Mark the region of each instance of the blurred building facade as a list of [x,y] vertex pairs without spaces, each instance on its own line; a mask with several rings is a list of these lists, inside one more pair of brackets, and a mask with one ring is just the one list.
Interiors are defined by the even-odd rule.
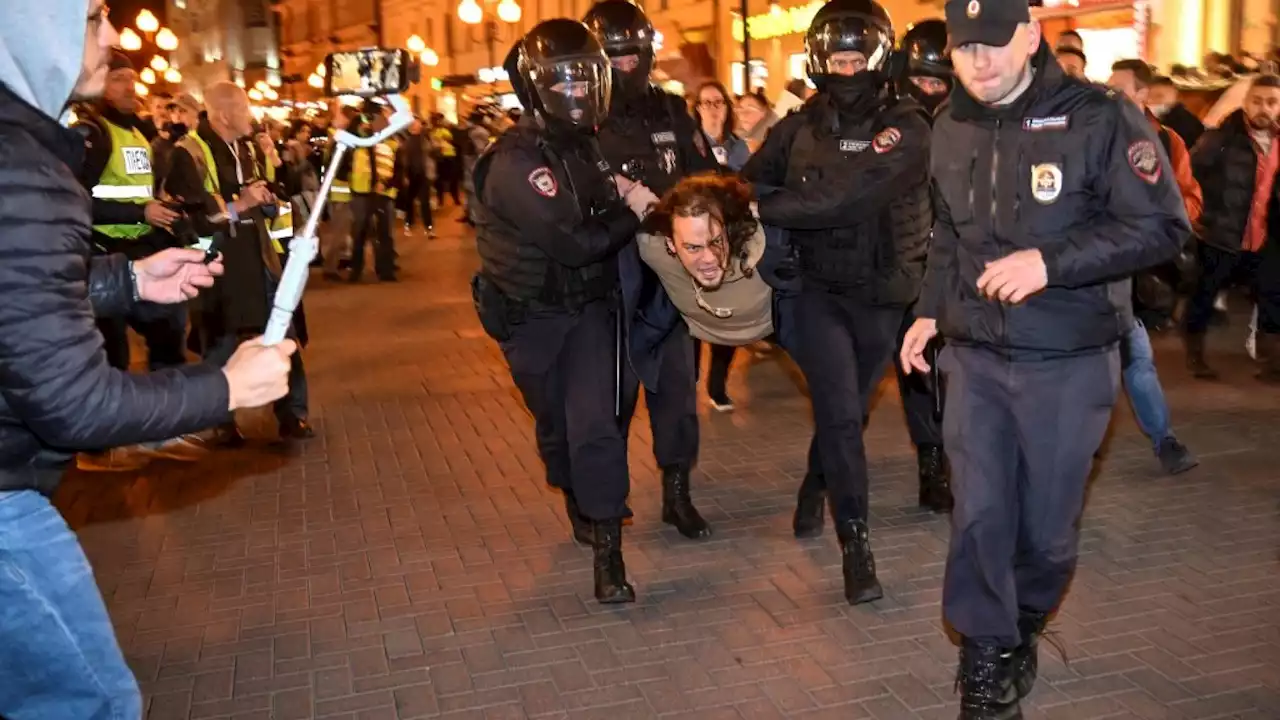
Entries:
[[260,81],[277,86],[281,79],[281,60],[278,38],[278,28],[271,0],[167,0],[166,15],[167,24],[181,40],[178,50],[172,54],[172,64],[182,72],[182,88],[196,93],[214,82],[231,80],[249,88]]

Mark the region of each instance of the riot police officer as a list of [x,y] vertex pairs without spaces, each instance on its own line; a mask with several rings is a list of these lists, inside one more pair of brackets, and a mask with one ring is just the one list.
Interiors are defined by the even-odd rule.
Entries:
[[539,24],[510,52],[505,65],[526,114],[479,158],[474,170],[473,203],[482,268],[472,282],[477,308],[486,331],[500,343],[515,382],[535,420],[537,444],[551,484],[563,491],[575,538],[593,544],[595,596],[602,603],[633,602],[636,594],[626,578],[621,549],[622,520],[628,516],[629,480],[625,429],[616,414],[615,334],[618,285],[617,252],[635,236],[640,216],[626,202],[647,203],[653,195],[624,178],[611,176],[593,138],[607,111],[611,86],[609,62],[596,38],[580,22],[555,18]]
[[[908,375],[898,363],[894,365],[911,440],[917,451],[918,471],[918,501],[920,506],[940,513],[951,511],[953,503],[938,411],[941,407],[941,389],[935,374],[933,385],[921,375]],[[910,25],[900,40],[894,59],[894,80],[899,94],[920,104],[928,115],[930,122],[938,107],[950,91],[952,80],[951,62],[946,50],[948,40],[945,20],[931,19]],[[914,313],[909,308],[899,332],[898,345],[915,319]]]
[[923,106],[932,118],[939,106],[949,93],[953,83],[953,68],[947,49],[948,38],[946,24],[943,19],[929,19],[910,25],[899,42],[896,60],[899,68],[896,79],[899,92],[910,96]]
[[[698,455],[699,433],[696,409],[694,343],[652,271],[642,261],[634,243],[623,250],[619,260],[630,362],[628,371],[633,369],[645,386],[655,458],[663,474],[662,519],[690,539],[708,538],[712,530],[690,501],[690,475]],[[689,115],[684,100],[652,86],[649,79],[654,63],[654,28],[642,10],[626,0],[604,0],[592,6],[583,21],[600,40],[614,68],[614,88],[608,116],[599,133],[601,149],[611,166],[640,180],[660,196],[686,174],[720,169],[708,142]],[[628,423],[638,401],[639,387],[633,384],[624,398],[624,415]],[[650,317],[658,315],[672,319],[672,328],[655,326]],[[646,334],[668,333],[664,341],[650,342]],[[645,303],[661,306],[657,309],[641,307]],[[657,348],[651,353],[639,348]]]
[[888,13],[874,0],[831,0],[816,13],[806,36],[808,72],[818,91],[804,106],[781,120],[742,171],[757,187],[761,222],[790,230],[802,283],[796,306],[797,359],[810,387],[815,423],[815,444],[823,473],[807,475],[797,503],[796,531],[821,526],[824,492],[828,494],[842,552],[845,596],[852,605],[882,598],[868,534],[867,465],[862,435],[869,397],[892,356],[905,310],[917,299],[932,222],[929,194],[929,123],[918,104],[898,98],[888,81],[895,34]]

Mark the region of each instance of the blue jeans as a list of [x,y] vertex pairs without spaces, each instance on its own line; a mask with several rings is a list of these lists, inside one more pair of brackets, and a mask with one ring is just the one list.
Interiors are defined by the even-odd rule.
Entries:
[[47,498],[34,491],[0,491],[0,715],[10,720],[140,720],[143,703],[137,683],[123,656],[89,564],[73,532]]
[[1149,334],[1141,321],[1135,319],[1134,326],[1125,337],[1122,347],[1123,369],[1123,383],[1138,424],[1145,435],[1152,440],[1154,446],[1158,451],[1161,441],[1173,436],[1170,426],[1170,414],[1156,370]]

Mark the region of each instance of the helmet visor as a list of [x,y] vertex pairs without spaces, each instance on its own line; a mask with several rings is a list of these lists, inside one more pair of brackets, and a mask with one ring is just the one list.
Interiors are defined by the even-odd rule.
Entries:
[[811,29],[807,35],[806,42],[811,71],[819,74],[838,75],[851,75],[864,70],[882,71],[886,69],[891,53],[894,40],[889,30],[861,15],[844,15],[829,18]]
[[549,66],[533,70],[530,75],[544,110],[553,117],[573,125],[589,129],[597,128],[607,115],[611,92],[612,80],[610,67],[596,59],[585,59],[559,62]]

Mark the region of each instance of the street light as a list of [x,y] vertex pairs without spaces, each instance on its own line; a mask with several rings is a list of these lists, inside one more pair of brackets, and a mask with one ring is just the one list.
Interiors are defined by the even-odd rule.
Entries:
[[151,68],[158,72],[163,72],[169,68],[168,60],[158,55],[152,58],[149,64]]
[[322,89],[324,85],[324,80],[321,75],[313,73],[308,77],[308,85],[313,88]]
[[145,84],[150,85],[154,84],[156,81],[156,74],[151,68],[147,67],[142,69],[139,75],[140,80]]
[[421,55],[421,60],[423,64],[434,67],[439,64],[439,58],[437,53],[431,48],[427,48]]
[[256,102],[259,102],[263,100],[263,93],[256,88],[249,89],[247,94],[250,99]]
[[459,19],[466,24],[477,25],[481,23],[483,19],[483,10],[475,0],[464,0],[459,5],[457,10]]
[[163,76],[166,82],[173,84],[177,84],[182,82],[182,74],[175,68],[171,67],[165,71]]
[[497,11],[499,19],[510,24],[514,24],[520,21],[522,14],[521,7],[513,0],[501,0],[498,6]]
[[135,85],[135,91],[138,96],[146,96],[149,94],[149,90],[147,86],[143,83],[137,82]]
[[269,87],[265,90],[261,92],[268,100],[275,101],[279,99],[278,93],[272,88]]
[[142,48],[142,39],[134,30],[126,27],[120,34],[120,45],[123,50],[131,52],[137,51]]
[[155,43],[160,49],[171,52],[177,50],[179,44],[177,36],[168,28],[163,28],[156,34]]
[[426,45],[423,39],[415,34],[409,37],[406,42],[406,48],[415,55],[423,53],[426,49]]
[[145,33],[156,33],[160,28],[160,24],[157,18],[148,10],[144,9],[139,14],[136,20],[136,26]]

